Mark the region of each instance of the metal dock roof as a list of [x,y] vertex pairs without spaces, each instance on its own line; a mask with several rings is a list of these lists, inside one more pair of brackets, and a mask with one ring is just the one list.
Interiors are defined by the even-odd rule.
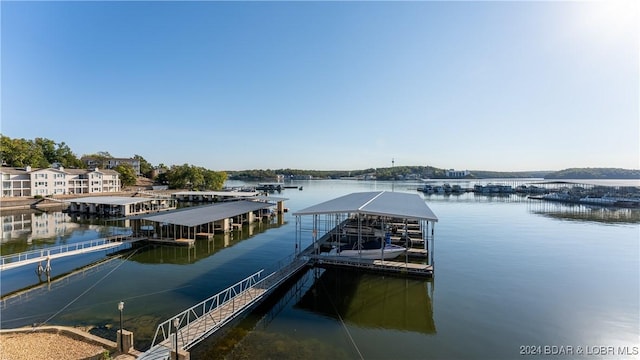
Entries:
[[417,194],[413,194],[396,192],[376,191],[378,192],[365,192],[353,193],[309,207],[294,213],[294,216],[335,213],[355,213],[376,215],[412,219],[420,219],[432,221],[438,221],[437,217],[422,198]]
[[255,191],[251,192],[245,191],[182,191],[173,193],[173,195],[180,196],[188,196],[192,195],[199,196],[209,196],[230,197],[250,197],[258,195],[260,193]]
[[254,201],[242,201],[225,202],[217,204],[191,207],[160,213],[136,216],[131,219],[142,219],[156,222],[160,222],[177,225],[188,226],[196,226],[232,217],[253,211],[270,207],[277,204]]
[[139,197],[132,197],[110,196],[95,196],[93,197],[85,197],[66,200],[62,200],[68,203],[86,203],[108,205],[126,205],[146,202],[154,200],[158,200],[157,198]]

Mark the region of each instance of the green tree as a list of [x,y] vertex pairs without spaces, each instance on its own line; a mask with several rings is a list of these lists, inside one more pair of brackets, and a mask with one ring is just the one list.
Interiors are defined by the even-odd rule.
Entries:
[[173,165],[166,173],[166,178],[170,187],[179,189],[183,188],[187,188],[195,190],[220,190],[222,187],[226,178],[226,173],[222,172],[218,172],[187,164],[184,164],[179,166]]
[[79,159],[71,150],[69,146],[63,142],[57,144],[57,147],[55,151],[57,161],[61,163],[64,167],[71,168],[86,168],[86,164]]
[[46,160],[48,164],[51,164],[58,161],[56,151],[56,143],[52,140],[38,137],[34,139],[34,143],[41,151],[43,156]]
[[116,171],[120,174],[120,178],[122,186],[132,186],[136,184],[136,173],[134,168],[130,164],[126,163],[122,163],[118,165],[112,170]]
[[207,170],[204,175],[204,181],[205,185],[204,187],[209,190],[221,190],[227,178],[227,174],[224,172],[218,172],[210,170]]
[[153,176],[153,171],[154,169],[152,165],[141,156],[136,154],[133,158],[138,160],[140,163],[140,171],[142,175],[148,178],[152,178]]
[[34,142],[26,139],[10,139],[7,149],[6,159],[3,158],[7,163],[10,166],[18,167],[31,166],[35,168],[45,168],[49,166],[49,162],[45,158],[41,148]]
[[184,164],[180,166],[174,165],[168,170],[166,174],[166,178],[168,182],[169,187],[179,189],[183,189],[188,187],[189,183],[188,173],[189,171],[189,164]]

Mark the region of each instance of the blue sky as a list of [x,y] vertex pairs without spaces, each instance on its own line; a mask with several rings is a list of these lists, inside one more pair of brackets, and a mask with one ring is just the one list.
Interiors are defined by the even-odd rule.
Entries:
[[105,150],[118,157],[142,156],[153,164],[191,164],[217,170],[296,168],[303,169],[357,169],[405,165],[420,165],[473,170],[557,170],[572,167],[605,167],[640,168],[639,6],[633,2],[479,2],[21,2],[1,1],[1,132],[13,139],[43,137],[68,144],[78,156]]

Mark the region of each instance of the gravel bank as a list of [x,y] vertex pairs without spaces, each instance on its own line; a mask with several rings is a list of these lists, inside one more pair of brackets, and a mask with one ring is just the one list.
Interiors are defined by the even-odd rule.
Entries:
[[85,359],[95,357],[98,359],[106,350],[105,348],[74,339],[60,334],[39,332],[32,333],[13,333],[0,335],[0,358],[3,360],[30,360],[34,359],[69,360]]
[[35,332],[25,328],[9,330],[5,329],[0,331],[0,360],[48,360],[99,360],[103,359],[126,360],[134,359],[141,353],[133,349],[127,354],[118,354],[115,343],[75,328],[55,326],[49,326]]

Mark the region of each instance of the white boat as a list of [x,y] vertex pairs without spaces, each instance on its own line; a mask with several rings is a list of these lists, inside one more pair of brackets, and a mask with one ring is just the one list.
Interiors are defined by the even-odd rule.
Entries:
[[556,201],[567,201],[571,200],[571,198],[569,194],[565,192],[561,193],[552,193],[546,194],[541,196],[541,198],[545,200]]
[[592,205],[601,205],[605,206],[610,205],[614,205],[618,200],[615,198],[611,197],[604,195],[606,196],[600,197],[595,197],[587,196],[579,200],[580,203]]
[[334,246],[329,253],[330,256],[336,256],[353,257],[365,259],[392,259],[405,253],[406,249],[405,247],[386,243],[383,248],[380,247],[379,242],[375,241],[377,244],[377,248],[371,248],[373,242],[369,242],[363,243],[359,250],[356,245],[351,247],[351,248],[343,246],[339,247]]

